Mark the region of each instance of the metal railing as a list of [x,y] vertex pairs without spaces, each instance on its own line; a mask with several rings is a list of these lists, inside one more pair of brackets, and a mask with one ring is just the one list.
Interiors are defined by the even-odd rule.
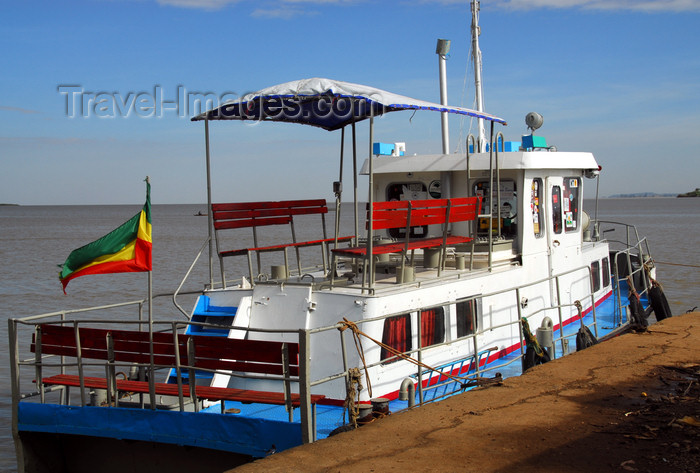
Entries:
[[[586,273],[574,281],[588,280],[589,291],[585,298],[591,301],[584,305],[590,309],[593,321],[590,325],[598,337],[598,328],[591,270],[590,266],[582,266],[554,276],[518,286],[456,300],[446,300],[431,305],[435,307],[498,296],[514,298],[512,306],[517,307],[517,316],[501,323],[491,323],[466,336],[425,347],[420,346],[421,337],[418,333],[418,348],[404,353],[420,360],[430,350],[459,343],[470,343],[472,347],[466,356],[434,368],[418,367],[414,373],[420,403],[429,402],[446,397],[463,389],[465,384],[522,359],[524,352],[522,332],[518,326],[520,354],[502,364],[486,363],[495,349],[479,346],[478,337],[489,331],[520,324],[523,318],[527,319],[542,313],[555,313],[554,318],[558,320],[559,334],[553,341],[562,345],[561,353],[565,352],[562,340],[572,336],[564,333],[564,323],[577,320],[570,308],[577,303],[561,304],[561,279],[579,273]],[[143,305],[148,301],[141,300],[82,309],[60,311],[8,321],[13,409],[13,433],[17,431],[17,405],[22,399],[39,396],[44,403],[46,393],[61,391],[59,403],[70,402],[60,388],[43,389],[40,385],[35,392],[21,393],[20,372],[22,368],[50,368],[65,373],[67,368],[77,367],[78,363],[67,363],[62,356],[59,363],[47,363],[47,358],[21,360],[18,333],[21,326],[31,326],[48,321],[86,325],[91,324],[138,324],[141,329],[148,323],[143,319]],[[275,333],[281,335],[294,334],[299,344],[299,376],[294,378],[278,377],[274,380],[299,384],[302,438],[305,443],[315,439],[315,423],[310,398],[311,390],[319,392],[319,386],[341,379],[349,380],[350,364],[344,331],[338,331],[342,365],[335,373],[327,374],[317,379],[312,379],[310,372],[312,342],[318,334],[343,328],[343,323],[314,329],[282,330],[269,330],[200,323],[192,325],[222,329]],[[521,294],[526,288],[553,281],[556,289],[556,302],[526,313]],[[79,316],[106,310],[132,306],[137,307],[138,320],[68,320],[68,316]],[[643,264],[631,274],[643,273],[645,265],[652,262],[645,239],[638,239],[634,244],[618,252],[626,258],[631,269],[632,259],[636,257]],[[419,307],[355,322],[359,327],[409,312],[421,312]],[[154,321],[155,326],[167,325],[173,336],[190,322]],[[268,376],[250,375],[209,370],[230,376],[263,379],[273,379]],[[456,372],[465,380],[460,384],[445,380],[445,374]],[[362,366],[366,371],[383,364],[381,360]],[[104,367],[104,363],[83,362],[83,367]],[[619,269],[615,264],[613,284],[618,281]],[[155,372],[160,366],[152,362],[148,367]],[[621,307],[621,302],[618,289],[616,306]],[[85,405],[85,395],[81,394],[81,404]],[[179,291],[187,278],[177,287]],[[180,399],[184,394],[179,386]],[[642,252],[642,246],[646,247],[647,253]],[[194,368],[183,365],[181,369]],[[568,308],[569,314],[563,315]],[[451,383],[453,390],[448,389]]]

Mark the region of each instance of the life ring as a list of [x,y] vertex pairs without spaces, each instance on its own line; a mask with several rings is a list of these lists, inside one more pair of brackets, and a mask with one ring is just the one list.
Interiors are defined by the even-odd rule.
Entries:
[[652,307],[657,320],[657,322],[672,316],[672,314],[666,297],[659,283],[652,279],[652,286],[649,290],[650,303]]

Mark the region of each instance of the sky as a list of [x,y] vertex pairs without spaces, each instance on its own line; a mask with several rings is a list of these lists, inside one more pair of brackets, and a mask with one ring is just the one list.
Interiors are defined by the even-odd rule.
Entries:
[[[144,200],[144,178],[150,175],[153,204],[206,203],[204,123],[190,121],[203,94],[220,101],[280,83],[310,77],[324,77],[367,85],[423,100],[439,102],[437,38],[452,40],[447,63],[449,104],[474,108],[473,74],[470,62],[470,10],[468,1],[270,0],[128,0],[38,1],[0,1],[0,202],[25,205],[136,204]],[[592,151],[602,167],[600,195],[641,192],[678,193],[700,188],[700,0],[484,0],[480,15],[485,111],[506,119],[510,125],[502,129],[508,141],[527,133],[524,116],[533,110],[544,116],[544,126],[536,132],[561,151]],[[213,201],[246,201],[333,197],[331,182],[338,179],[340,133],[296,125],[267,123],[258,125],[228,122],[211,124],[212,187]],[[440,114],[399,112],[375,120],[375,141],[406,143],[408,153],[440,153]],[[450,118],[450,150],[463,151],[466,134],[476,131],[474,122]],[[368,125],[357,125],[362,159],[366,156]]]

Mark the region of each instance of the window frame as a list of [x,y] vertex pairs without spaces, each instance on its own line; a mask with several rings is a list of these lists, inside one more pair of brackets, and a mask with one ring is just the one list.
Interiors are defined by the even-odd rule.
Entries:
[[601,288],[601,271],[600,273],[601,262],[598,260],[591,262],[592,289],[594,293],[599,291]]
[[[455,309],[455,320],[457,332],[457,339],[478,333],[479,328],[478,307],[477,299],[475,298],[465,300],[456,302]],[[464,311],[465,306],[468,310]]]
[[565,233],[571,233],[578,232],[580,228],[581,183],[581,177],[568,176],[563,178],[562,189],[562,221]]
[[542,216],[542,191],[544,184],[543,178],[533,178],[531,184],[531,192],[530,201],[534,236],[541,239],[544,235],[544,224]]
[[609,257],[604,257],[602,260],[602,272],[603,270],[602,279],[602,283],[603,287],[607,287],[610,286],[611,282],[611,277],[610,268]]
[[[411,351],[413,346],[411,320],[411,313],[406,313],[388,317],[384,321],[382,335],[382,343],[391,347],[403,353]],[[400,358],[390,353],[386,348],[382,347],[380,353],[380,360],[383,365],[392,363],[400,360]],[[392,341],[392,324],[401,319],[405,320],[403,338],[398,337],[398,332],[396,332],[396,339]]]
[[561,203],[561,186],[557,185],[552,186],[551,194],[552,212],[551,211],[552,225],[552,229],[555,234],[561,234],[563,231],[562,206]]
[[[445,327],[445,310],[444,306],[430,307],[432,308],[423,309],[418,312],[421,334],[420,347],[424,348],[445,342],[446,325]],[[426,341],[427,328],[426,317],[430,311],[434,313],[432,324],[432,335],[431,340],[428,340],[429,343],[425,343]]]

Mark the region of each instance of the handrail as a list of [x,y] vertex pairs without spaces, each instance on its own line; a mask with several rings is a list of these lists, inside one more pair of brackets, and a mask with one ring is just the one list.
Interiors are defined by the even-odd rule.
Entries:
[[[474,353],[481,353],[477,344],[477,336],[487,331],[520,323],[521,318],[527,319],[537,314],[576,305],[570,304],[547,305],[525,314],[521,313],[520,296],[522,290],[553,280],[558,283],[561,278],[585,270],[588,276],[589,286],[589,293],[585,298],[590,298],[593,321],[591,325],[597,329],[597,321],[595,315],[595,297],[591,280],[591,269],[587,264],[579,267],[520,286],[513,286],[499,290],[433,304],[437,306],[446,305],[512,293],[517,298],[518,317],[506,323],[479,327],[477,333],[425,347],[419,347],[406,353],[410,355],[457,342],[472,339],[474,344]],[[68,323],[75,324],[76,330],[79,325],[115,323],[114,320],[98,320],[88,319],[77,321],[64,320],[67,315],[80,314],[132,305],[142,306],[146,301],[138,300],[129,302],[79,309],[61,311],[8,320],[11,355],[11,380],[14,405],[25,396],[20,393],[19,375],[20,367],[33,365],[37,360],[20,361],[17,334],[19,325],[33,325],[43,319],[60,316],[62,320],[52,321],[61,324]],[[341,371],[313,380],[308,370],[310,343],[316,334],[340,328],[341,323],[312,329],[258,329],[251,327],[228,327],[231,329],[265,333],[296,334],[300,342],[300,368],[299,377],[291,380],[299,383],[299,389],[308,395],[312,387],[343,378],[347,378],[349,369],[345,347],[343,332],[339,332],[343,349],[343,361]],[[188,322],[154,321],[154,325],[169,324],[173,333],[188,324],[204,327],[222,328],[220,325],[190,322],[187,314]],[[620,251],[630,256],[636,251],[640,252],[642,264],[651,261],[648,250],[646,256],[642,251],[642,246],[649,243],[643,238],[633,246]],[[398,312],[356,321],[359,326],[385,319],[392,316],[421,309],[417,307],[412,310],[403,310]],[[511,364],[523,356],[521,339],[521,354],[510,361],[498,366],[492,366],[483,370],[479,367],[471,376],[480,376],[495,369]],[[76,366],[68,363],[44,363],[43,357],[41,363],[45,368]],[[248,377],[260,379],[272,379],[268,376],[226,373],[231,376]],[[560,336],[553,341],[558,344],[564,338],[563,325],[560,314]],[[174,303],[186,279],[187,274],[172,296]],[[119,324],[143,324],[142,320],[120,320]],[[208,238],[188,271],[188,275],[208,242]],[[366,365],[366,370],[381,365],[381,361]],[[102,363],[83,362],[84,367],[98,366]],[[302,363],[307,363],[304,372],[301,368]],[[189,365],[182,365],[180,369],[189,369]],[[305,412],[309,412],[310,406],[305,406]],[[616,271],[613,282],[620,273]],[[179,311],[185,313],[182,308],[178,306]],[[153,368],[160,366],[153,363]],[[302,406],[306,402],[302,398]],[[305,438],[312,434],[306,433]],[[53,392],[47,388],[46,392]],[[162,296],[171,294],[158,294]]]
[[191,264],[182,280],[175,291],[172,296],[173,303],[178,310],[189,320],[191,319],[191,315],[187,312],[178,304],[177,300],[177,296],[191,273],[196,263],[211,239],[209,235],[205,240],[195,258]]

